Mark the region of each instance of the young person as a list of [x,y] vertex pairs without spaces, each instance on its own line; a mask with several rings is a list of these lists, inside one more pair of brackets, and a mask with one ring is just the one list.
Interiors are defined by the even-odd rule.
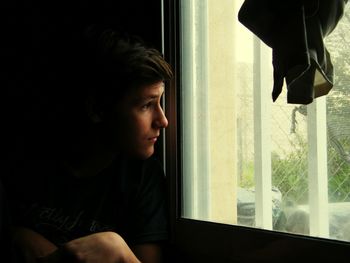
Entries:
[[165,82],[172,77],[171,68],[158,51],[148,47],[138,38],[120,34],[112,30],[106,30],[99,34],[89,34],[88,48],[82,48],[81,72],[75,75],[74,87],[82,100],[76,102],[72,111],[60,118],[53,127],[55,131],[49,141],[51,147],[42,147],[39,154],[26,154],[23,162],[10,177],[21,179],[10,184],[12,215],[14,222],[13,240],[17,253],[15,260],[25,262],[61,262],[112,263],[161,262],[161,243],[167,239],[167,216],[163,167],[154,156],[154,148],[162,129],[167,127],[168,123],[161,105],[161,100],[165,87]]

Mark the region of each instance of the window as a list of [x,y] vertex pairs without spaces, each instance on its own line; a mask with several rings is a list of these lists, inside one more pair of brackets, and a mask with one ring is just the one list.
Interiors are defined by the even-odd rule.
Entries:
[[[237,21],[237,13],[244,0],[185,0],[168,4],[173,12],[168,15],[177,17],[172,33],[178,46],[170,46],[177,51],[174,58],[178,75],[176,84],[180,90],[167,101],[168,113],[177,125],[175,130],[170,130],[167,135],[168,159],[168,174],[176,170],[177,179],[172,182],[178,186],[174,191],[179,198],[173,197],[176,205],[175,239],[199,253],[209,262],[210,252],[205,251],[205,241],[210,244],[208,251],[218,249],[225,254],[223,261],[248,256],[250,252],[281,239],[285,239],[296,247],[312,244],[318,247],[322,259],[322,250],[330,252],[333,259],[341,255],[343,246],[349,249],[350,203],[350,122],[348,117],[350,109],[350,71],[350,54],[347,48],[350,43],[350,10],[347,4],[346,14],[335,30],[326,40],[335,69],[335,86],[327,97],[318,98],[308,106],[288,104],[282,94],[274,104],[271,98],[272,84],[271,50]],[[270,246],[277,257],[279,244]],[[176,144],[172,139],[174,135],[178,140]],[[230,251],[228,256],[222,247]],[[271,254],[266,259],[274,258]],[[332,251],[331,244],[336,248]]]

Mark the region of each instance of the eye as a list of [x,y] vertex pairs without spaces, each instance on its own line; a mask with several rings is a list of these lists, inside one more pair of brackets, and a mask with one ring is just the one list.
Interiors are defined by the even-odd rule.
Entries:
[[143,110],[146,110],[150,108],[151,108],[152,104],[151,100],[150,102],[147,103],[141,106],[142,111]]

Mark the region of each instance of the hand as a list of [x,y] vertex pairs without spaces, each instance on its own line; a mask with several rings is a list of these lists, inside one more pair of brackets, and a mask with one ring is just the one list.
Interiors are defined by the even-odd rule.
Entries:
[[60,248],[48,256],[42,258],[37,262],[46,263],[101,263],[99,262],[108,263],[140,263],[140,262],[133,253],[121,236],[113,232],[101,232],[70,241]]

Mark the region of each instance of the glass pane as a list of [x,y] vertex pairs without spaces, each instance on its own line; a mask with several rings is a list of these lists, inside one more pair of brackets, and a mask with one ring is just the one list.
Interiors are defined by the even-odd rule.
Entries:
[[182,190],[182,217],[215,222],[242,225],[298,234],[350,241],[350,117],[350,50],[350,10],[347,4],[345,15],[335,30],[326,40],[326,45],[331,54],[335,70],[335,85],[329,94],[311,105],[287,104],[285,88],[275,103],[271,102],[272,82],[271,49],[262,43],[248,30],[237,21],[237,13],[244,0],[182,0],[181,5],[181,102]]
[[350,241],[350,117],[350,52],[349,48],[350,44],[350,4],[346,4],[345,13],[336,28],[326,40],[326,44],[331,55],[335,70],[334,86],[331,92],[327,98],[327,120],[328,142],[328,177],[329,209],[330,237],[337,239]]

